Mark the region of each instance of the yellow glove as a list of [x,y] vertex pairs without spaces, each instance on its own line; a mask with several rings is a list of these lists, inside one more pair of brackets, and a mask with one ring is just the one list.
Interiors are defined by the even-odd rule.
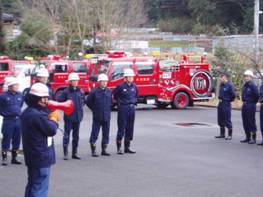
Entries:
[[51,120],[57,122],[61,119],[60,118],[59,114],[57,110],[54,111],[49,114],[49,120]]

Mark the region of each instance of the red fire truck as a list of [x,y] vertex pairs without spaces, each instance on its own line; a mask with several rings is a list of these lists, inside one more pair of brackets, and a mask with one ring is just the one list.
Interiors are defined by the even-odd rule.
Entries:
[[0,92],[2,92],[4,87],[5,79],[8,76],[16,76],[19,80],[21,84],[20,85],[20,91],[23,91],[23,89],[29,86],[30,86],[30,73],[34,67],[35,66],[31,61],[23,60],[13,60],[11,59],[7,56],[0,56]]
[[[68,81],[67,83],[68,76],[71,72],[75,72],[79,74],[80,78],[79,86],[87,95],[90,91],[90,87],[95,87],[96,83],[89,80],[90,76],[95,75],[100,71],[97,69],[102,69],[102,62],[109,62],[115,58],[119,58],[125,56],[125,52],[111,51],[106,51],[106,54],[95,54],[91,56],[93,57],[89,59],[79,60],[66,60],[62,58],[58,55],[51,55],[40,60],[40,65],[44,65],[48,70],[50,74],[49,83],[54,92],[57,93],[64,89],[68,86]],[[32,83],[34,83],[35,79],[34,77],[37,71],[41,67],[37,66],[32,74]]]
[[[47,68],[50,74],[49,82],[51,87],[55,93],[56,93],[64,89],[68,86],[68,76],[71,72],[75,72],[79,74],[80,78],[79,86],[83,89],[82,90],[87,93],[90,91],[89,84],[89,78],[92,72],[91,63],[89,60],[81,60],[83,61],[77,60],[61,60],[63,59],[56,61],[54,60],[47,62],[46,68]],[[36,74],[37,70],[37,68],[35,72]]]
[[139,103],[153,104],[161,108],[166,107],[170,105],[174,108],[182,109],[193,105],[195,101],[204,101],[212,98],[212,78],[210,74],[209,65],[205,61],[205,57],[200,57],[198,62],[191,61],[189,56],[183,55],[180,61],[178,62],[174,60],[159,60],[153,57],[108,57],[102,56],[94,61],[94,59],[79,61],[63,61],[65,60],[53,61],[48,65],[48,69],[50,72],[50,83],[53,90],[57,92],[63,89],[67,86],[67,78],[69,73],[74,72],[79,73],[81,79],[79,83],[80,87],[88,94],[92,88],[97,87],[96,78],[100,73],[106,73],[109,77],[109,81],[108,85],[110,89],[114,89],[118,85],[124,81],[123,72],[125,68],[131,68],[136,72],[135,82],[139,90]]
[[[110,89],[114,89],[118,85],[124,81],[123,72],[125,68],[132,68],[135,72],[135,82],[139,91],[139,103],[152,104],[156,105],[161,108],[166,107],[170,105],[174,108],[182,109],[188,106],[193,106],[194,101],[202,101],[212,99],[212,78],[209,71],[209,65],[205,61],[205,57],[202,56],[200,62],[191,62],[188,56],[183,55],[180,62],[173,60],[161,60],[151,57],[129,58],[123,58],[113,59],[110,61],[102,61],[102,63],[98,65],[100,68],[98,73],[106,73],[109,77],[109,81],[108,85]],[[95,77],[89,78],[94,81]]]
[[45,57],[42,57],[39,62],[40,64],[45,65],[49,64],[51,62],[63,60],[63,58],[59,55],[49,55]]

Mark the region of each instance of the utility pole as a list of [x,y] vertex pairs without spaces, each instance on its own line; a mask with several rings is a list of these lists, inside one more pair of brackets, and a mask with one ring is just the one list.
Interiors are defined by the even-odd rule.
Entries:
[[260,11],[260,0],[255,0],[254,18],[254,26],[255,42],[255,57],[257,65],[259,61],[259,26],[260,14],[262,14],[262,11]]

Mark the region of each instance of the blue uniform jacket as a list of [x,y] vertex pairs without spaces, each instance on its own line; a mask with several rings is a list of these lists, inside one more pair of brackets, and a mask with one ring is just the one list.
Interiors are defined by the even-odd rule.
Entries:
[[113,91],[114,99],[117,101],[118,105],[127,105],[132,104],[136,105],[137,104],[138,90],[135,84],[129,84],[126,82],[124,82],[124,83],[120,85]]
[[17,93],[13,93],[10,91],[6,91],[0,95],[0,115],[4,117],[5,118],[12,118],[19,117],[21,114],[21,110],[23,103],[23,97],[22,93],[18,92]]
[[43,168],[49,167],[55,163],[55,152],[53,140],[51,138],[47,138],[55,135],[58,127],[57,123],[48,119],[48,113],[46,109],[39,106],[36,107],[29,107],[24,110],[21,116],[23,146],[25,162],[28,167]]
[[226,102],[230,102],[234,101],[234,100],[236,96],[235,90],[233,84],[230,82],[226,82],[228,83],[221,83],[220,85],[219,96],[218,98],[223,101]]
[[112,95],[111,91],[107,88],[103,89],[102,88],[98,88],[94,90],[88,95],[88,96],[86,100],[86,105],[92,110],[93,114],[93,119],[97,121],[110,121],[111,115],[112,99]]
[[79,87],[77,88],[69,87],[65,89],[64,89],[60,95],[58,95],[57,100],[57,101],[62,102],[64,102],[68,100],[72,100],[74,104],[74,112],[71,114],[73,115],[68,116],[64,114],[64,120],[66,121],[77,122],[81,122],[83,118],[83,113],[84,99],[85,101],[84,94]]
[[259,99],[259,94],[257,85],[252,81],[249,81],[245,83],[242,90],[242,101],[248,103],[257,103]]
[[260,103],[263,103],[263,83],[260,87],[260,91],[259,100]]

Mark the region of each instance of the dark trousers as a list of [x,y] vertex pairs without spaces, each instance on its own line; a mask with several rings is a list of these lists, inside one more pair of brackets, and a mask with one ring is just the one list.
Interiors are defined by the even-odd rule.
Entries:
[[25,192],[25,197],[48,197],[49,180],[50,174],[50,168],[32,168],[28,167],[28,181]]
[[231,103],[229,102],[225,102],[223,101],[219,103],[217,111],[218,113],[218,125],[221,127],[225,127],[229,129],[232,129],[231,114]]
[[245,131],[246,134],[250,133],[248,132],[252,132],[256,133],[257,130],[256,123],[255,115],[256,111],[256,104],[254,103],[244,103],[242,107],[242,115],[243,127]]
[[121,105],[119,106],[118,107],[118,125],[117,140],[120,141],[125,137],[125,141],[129,141],[133,140],[134,127],[135,115],[135,106],[133,105]]
[[262,136],[263,138],[263,104],[261,104],[260,109],[260,127]]
[[65,121],[64,126],[64,131],[63,142],[63,146],[68,146],[70,139],[70,135],[72,130],[73,131],[72,136],[73,137],[72,142],[72,146],[73,148],[77,148],[78,147],[79,139],[79,134],[80,122],[77,122]]
[[91,144],[95,144],[98,138],[99,133],[101,126],[102,128],[102,144],[105,145],[109,144],[109,139],[110,125],[110,121],[101,121],[93,120],[92,129],[90,138],[90,142]]
[[8,151],[10,148],[11,142],[12,140],[12,150],[16,151],[17,150],[19,149],[21,141],[21,123],[19,118],[15,119],[8,119],[4,118],[2,126],[2,132],[3,136],[2,143],[2,150],[4,151]]

